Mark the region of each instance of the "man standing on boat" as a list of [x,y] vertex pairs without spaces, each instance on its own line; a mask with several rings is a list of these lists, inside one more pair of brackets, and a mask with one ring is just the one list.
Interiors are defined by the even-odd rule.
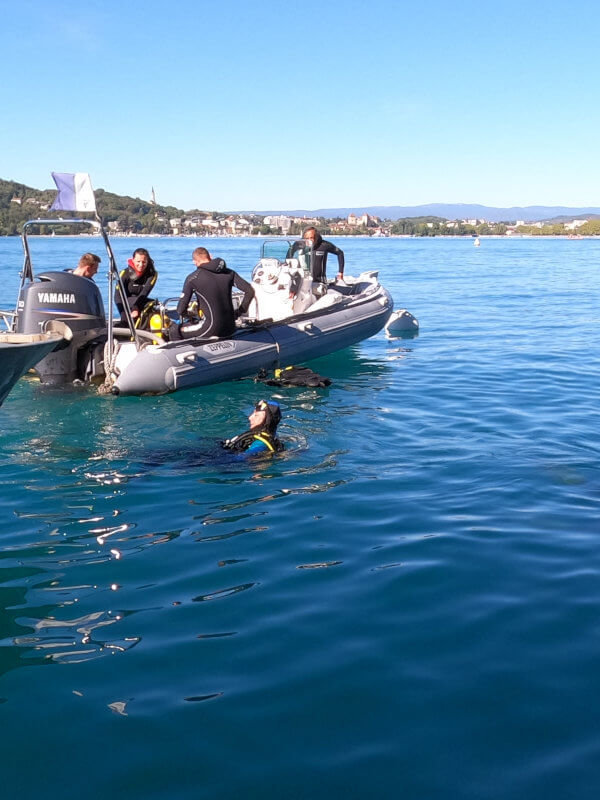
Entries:
[[323,239],[317,229],[311,226],[306,229],[303,234],[303,238],[312,244],[313,250],[312,277],[315,282],[326,283],[326,269],[327,257],[330,253],[336,255],[338,260],[338,272],[336,278],[339,280],[343,278],[344,266],[344,254],[342,250],[332,243]]
[[[232,335],[236,330],[235,321],[236,317],[246,312],[254,296],[254,291],[251,285],[233,270],[228,269],[224,260],[219,258],[212,259],[210,254],[206,248],[198,247],[193,252],[192,257],[197,270],[187,275],[178,304],[177,311],[183,321],[169,338],[173,339],[203,337],[227,337]],[[244,297],[238,309],[234,311],[232,299],[232,290],[234,286],[244,292]],[[198,311],[194,314],[190,313],[188,306],[192,300],[196,301]]]

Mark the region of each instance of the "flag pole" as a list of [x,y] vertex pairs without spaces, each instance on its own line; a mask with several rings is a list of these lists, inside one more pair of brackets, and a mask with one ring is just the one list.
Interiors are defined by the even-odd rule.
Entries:
[[95,215],[100,227],[100,231],[104,241],[105,247],[109,256],[109,294],[108,301],[109,305],[108,314],[108,327],[109,363],[112,363],[114,346],[113,334],[114,324],[113,301],[115,280],[123,302],[123,309],[133,338],[136,345],[136,349],[140,350],[140,340],[130,310],[121,276],[118,270],[110,241],[97,211],[95,211]]
[[[65,173],[51,172],[58,191],[50,210],[57,210],[80,211],[93,213],[95,221],[84,220],[88,223],[98,227],[102,236],[109,259],[108,280],[109,278],[108,320],[109,364],[112,364],[114,349],[113,333],[114,329],[114,321],[113,302],[115,281],[123,302],[123,307],[128,326],[137,350],[141,347],[139,333],[136,329],[129,306],[121,277],[118,270],[111,244],[96,207],[95,195],[89,174],[85,173]],[[28,248],[25,243],[25,261],[22,282],[29,276],[32,281],[31,261]]]

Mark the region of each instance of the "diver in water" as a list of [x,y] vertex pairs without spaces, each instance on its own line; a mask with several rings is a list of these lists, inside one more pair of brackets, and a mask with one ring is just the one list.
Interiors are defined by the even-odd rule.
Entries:
[[277,426],[281,420],[281,410],[278,402],[261,400],[256,405],[253,411],[248,418],[250,425],[248,430],[230,439],[225,440],[221,445],[226,449],[236,454],[254,455],[279,452],[285,448],[276,435]]
[[230,439],[220,442],[214,439],[202,438],[189,445],[177,448],[176,453],[170,446],[142,454],[140,461],[144,467],[149,468],[166,466],[171,469],[187,470],[194,467],[226,466],[236,462],[243,462],[247,457],[269,455],[284,450],[284,445],[276,436],[277,427],[281,419],[281,411],[278,402],[261,400],[257,404],[248,418],[250,426],[248,430]]

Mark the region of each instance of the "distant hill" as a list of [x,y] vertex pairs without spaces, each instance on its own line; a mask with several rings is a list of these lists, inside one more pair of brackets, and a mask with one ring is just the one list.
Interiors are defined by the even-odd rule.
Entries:
[[[163,206],[136,198],[117,195],[98,188],[95,192],[98,213],[106,223],[118,222],[121,230],[137,233],[148,233],[167,234],[171,233],[169,218],[183,216],[183,210],[170,206]],[[56,196],[56,189],[38,190],[20,183],[0,179],[0,235],[15,235],[21,232],[23,223],[28,220],[45,216]]]
[[513,222],[520,220],[527,222],[534,222],[564,217],[570,219],[600,214],[600,207],[583,208],[579,207],[545,206],[535,206],[502,208],[473,204],[450,204],[434,203],[415,206],[376,206],[346,207],[296,210],[240,211],[230,213],[256,214],[260,216],[282,214],[292,216],[321,217],[325,218],[346,217],[351,213],[358,215],[365,213],[385,219],[397,220],[402,218],[435,216],[450,220],[463,219],[484,219],[491,222]]
[[563,224],[571,221],[577,219],[587,219],[585,220],[600,219],[600,213],[595,213],[589,212],[578,215],[574,215],[572,214],[555,217],[545,220],[546,223],[551,224]]

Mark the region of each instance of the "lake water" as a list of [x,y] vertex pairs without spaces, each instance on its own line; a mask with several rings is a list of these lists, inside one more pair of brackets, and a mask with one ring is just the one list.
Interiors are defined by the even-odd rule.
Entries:
[[[599,240],[483,239],[479,249],[468,239],[345,240],[347,273],[376,267],[399,307],[407,307],[421,322],[418,337],[389,341],[382,335],[311,365],[334,382],[328,389],[273,389],[246,380],[154,398],[99,397],[88,389],[54,392],[23,378],[0,409],[0,565],[0,709],[4,797],[189,799],[204,798],[411,798],[443,800],[596,798],[600,790],[600,550]],[[252,404],[264,395],[282,403],[285,453],[265,462],[231,463],[219,453],[217,441],[243,429]],[[120,266],[138,245],[148,246],[160,272],[158,296],[176,295],[191,266],[192,239],[116,239],[113,243]],[[43,239],[31,243],[44,264],[71,267],[83,250],[102,251],[96,239]],[[1,305],[13,306],[22,257],[18,239],[0,239]],[[258,256],[258,240],[208,240],[208,247],[247,277]]]

